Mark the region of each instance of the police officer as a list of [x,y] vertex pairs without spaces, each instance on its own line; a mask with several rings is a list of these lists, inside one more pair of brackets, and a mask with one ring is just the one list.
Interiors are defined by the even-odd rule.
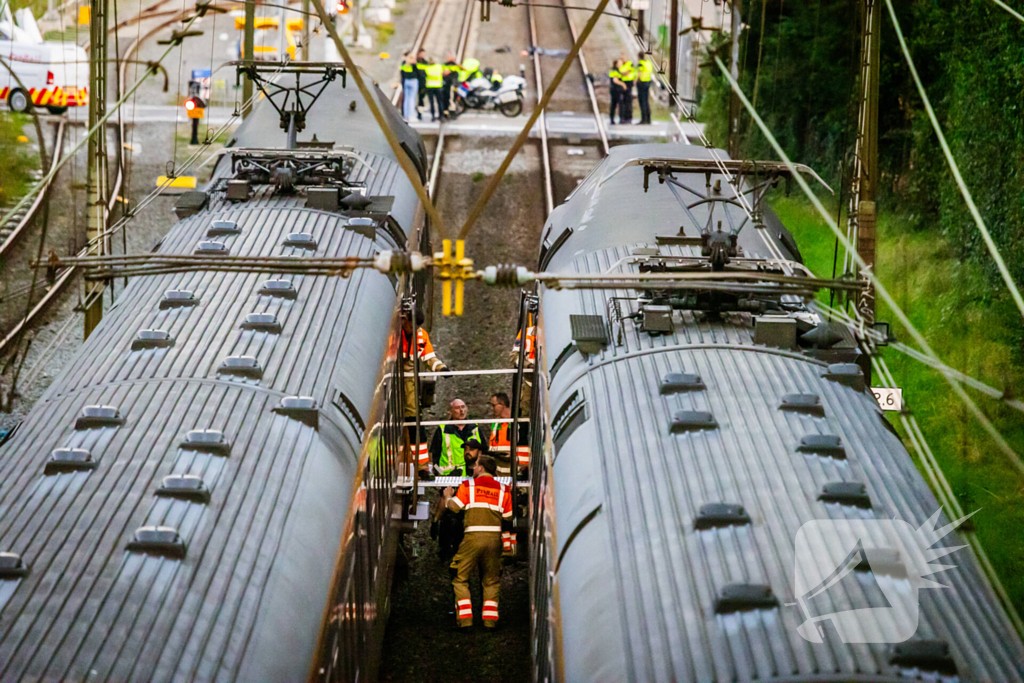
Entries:
[[403,57],[402,63],[400,69],[403,92],[403,116],[407,122],[411,122],[414,117],[418,115],[416,107],[418,99],[419,81],[417,74],[416,63],[411,52],[406,52]]
[[642,52],[638,53],[637,70],[637,96],[641,117],[640,124],[651,124],[651,116],[649,98],[654,69],[652,61]]
[[432,61],[424,68],[426,89],[430,102],[431,120],[435,121],[444,114],[445,108],[442,103],[442,89],[444,82],[444,68],[443,64]]
[[421,48],[417,54],[417,60],[418,94],[417,107],[423,108],[426,96],[426,68],[430,62],[427,60],[425,50]]
[[460,76],[460,82],[467,82],[472,80],[480,75],[479,69],[480,63],[478,59],[472,58],[466,58],[462,65],[462,72]]
[[637,76],[636,71],[631,61],[627,60],[622,62],[619,70],[621,75],[621,80],[623,84],[623,93],[620,108],[620,123],[627,124],[632,123],[632,89]]
[[447,507],[456,512],[465,510],[464,537],[451,564],[456,573],[453,582],[459,628],[470,628],[473,623],[473,610],[468,582],[473,570],[479,568],[483,596],[482,617],[485,628],[495,628],[499,617],[498,608],[503,546],[502,533],[512,518],[512,497],[509,487],[495,480],[496,466],[494,459],[487,455],[480,455],[473,470],[474,478],[463,482],[455,493],[450,486],[443,491],[443,498]]
[[621,107],[624,87],[620,70],[622,60],[615,60],[609,73],[610,109],[610,124],[616,124],[615,118],[617,109],[620,111],[620,121],[622,120]]
[[461,70],[453,54],[448,53],[446,61],[444,65],[444,73],[441,97],[443,104],[443,118],[446,119],[450,117],[452,98],[453,91],[458,87],[459,77]]

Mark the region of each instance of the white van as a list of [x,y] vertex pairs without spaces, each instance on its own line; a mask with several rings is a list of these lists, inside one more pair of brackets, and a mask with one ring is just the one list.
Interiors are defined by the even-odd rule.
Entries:
[[87,54],[81,46],[68,42],[43,41],[30,11],[26,9],[18,11],[17,23],[5,7],[0,19],[0,55],[18,77],[13,77],[9,70],[0,65],[0,99],[6,102],[11,110],[21,112],[28,110],[30,104],[45,106],[52,114],[61,114],[70,106],[85,106],[88,102],[89,67]]

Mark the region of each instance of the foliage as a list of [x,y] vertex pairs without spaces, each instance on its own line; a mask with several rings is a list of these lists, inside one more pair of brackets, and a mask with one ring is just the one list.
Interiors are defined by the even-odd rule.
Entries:
[[[1024,281],[1024,126],[1022,92],[1024,77],[1024,25],[987,0],[898,0],[894,5],[922,80],[967,183],[994,238],[1020,284]],[[855,138],[860,19],[860,0],[816,0],[812,2],[753,0],[746,6],[749,29],[743,40],[741,85],[751,98],[757,81],[757,108],[792,159],[813,165],[831,184],[850,174],[841,170],[844,157],[849,163]],[[948,169],[899,46],[887,9],[883,4],[879,111],[882,212],[899,207],[905,230],[942,232],[957,259],[969,260],[983,268],[1000,298],[1006,291]],[[701,115],[715,144],[725,145],[729,88],[716,66],[703,69]],[[766,141],[744,116],[743,156],[773,157]],[[762,42],[761,9],[766,8]],[[759,77],[757,66],[759,50],[762,56]]]

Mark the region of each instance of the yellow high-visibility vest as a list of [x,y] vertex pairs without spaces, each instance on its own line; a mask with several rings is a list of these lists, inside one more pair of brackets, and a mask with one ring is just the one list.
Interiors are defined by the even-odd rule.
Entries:
[[653,67],[653,63],[649,60],[644,59],[638,62],[639,76],[639,80],[642,82],[649,82],[652,80],[654,68]]
[[426,79],[426,88],[440,88],[443,84],[443,70],[444,68],[442,64],[430,64],[425,67]]
[[636,72],[633,67],[632,62],[626,61],[620,68],[621,75],[620,78],[624,83],[630,83],[636,80]]

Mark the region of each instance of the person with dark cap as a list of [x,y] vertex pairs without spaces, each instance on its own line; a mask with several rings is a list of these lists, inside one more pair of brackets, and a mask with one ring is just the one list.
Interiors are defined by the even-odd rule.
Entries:
[[426,69],[430,63],[426,56],[425,50],[421,48],[417,53],[416,64],[416,71],[418,80],[417,107],[423,108],[427,96],[426,85]]

